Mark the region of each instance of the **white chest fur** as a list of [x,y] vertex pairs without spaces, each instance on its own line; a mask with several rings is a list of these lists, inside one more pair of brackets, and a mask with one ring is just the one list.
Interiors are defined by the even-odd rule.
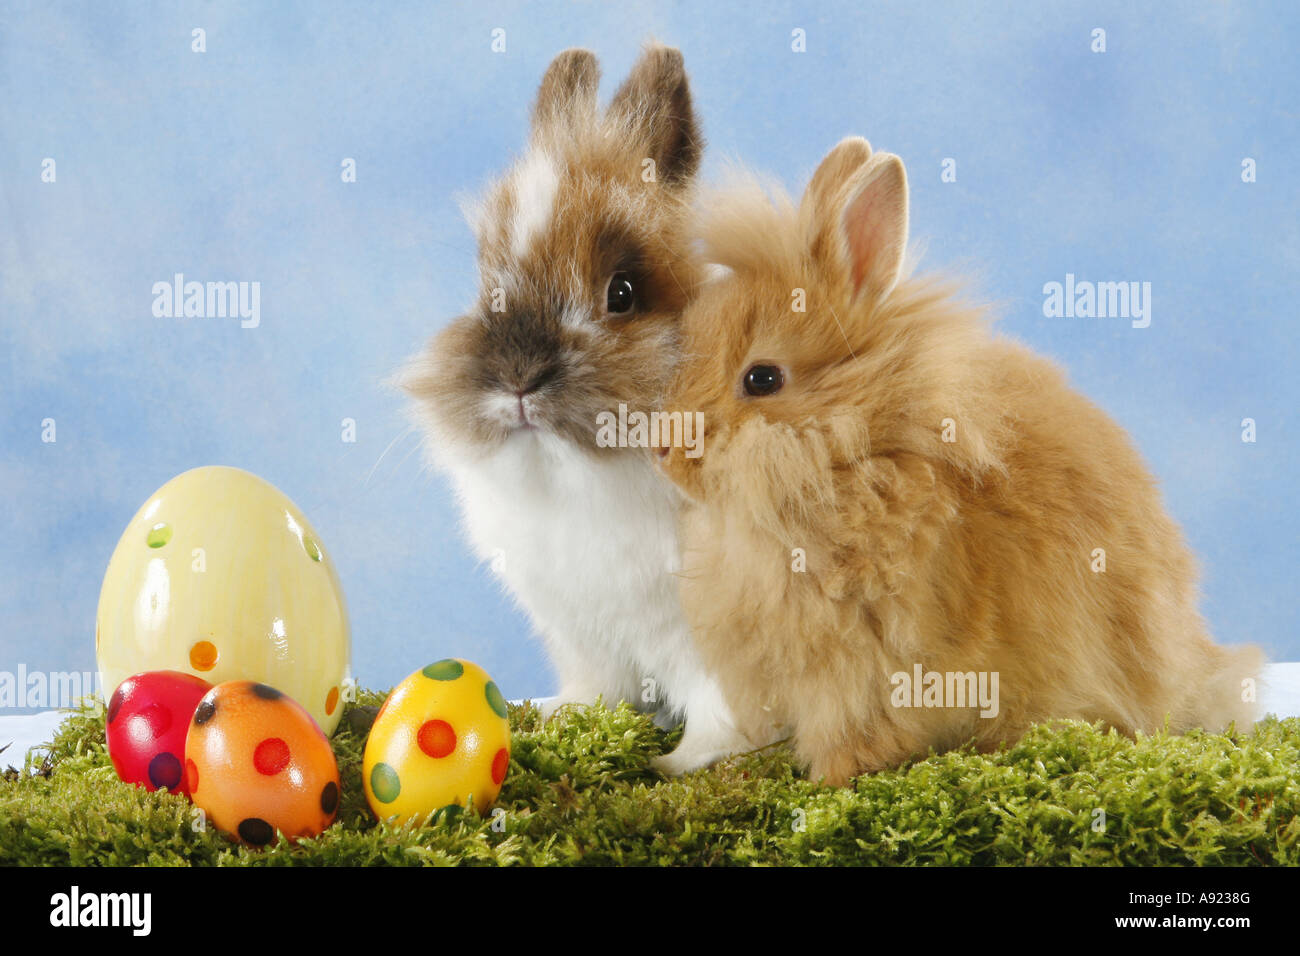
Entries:
[[682,667],[698,667],[678,599],[675,492],[654,472],[648,460],[636,453],[617,453],[599,458],[582,453],[560,439],[540,433],[517,433],[491,456],[450,468],[463,511],[466,529],[477,555],[486,560],[533,619],[561,674],[561,696],[576,699],[602,694],[610,704],[621,698],[640,704],[665,703],[675,711],[683,704],[679,678]]

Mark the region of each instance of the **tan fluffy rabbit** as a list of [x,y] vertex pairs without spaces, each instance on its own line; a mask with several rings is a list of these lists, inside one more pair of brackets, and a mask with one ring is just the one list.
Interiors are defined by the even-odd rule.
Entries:
[[666,408],[704,413],[705,439],[698,458],[673,448],[661,465],[690,501],[683,518],[683,601],[705,661],[715,671],[745,733],[756,741],[788,729],[799,758],[829,784],[972,740],[982,749],[1016,739],[1032,722],[1052,718],[1100,719],[1126,733],[1197,727],[1249,729],[1260,656],[1255,648],[1226,649],[1213,644],[1198,613],[1194,562],[1138,453],[1121,427],[1069,385],[1054,364],[988,331],[985,316],[930,279],[899,279],[907,232],[907,187],[902,161],[855,137],[841,142],[822,162],[797,208],[751,184],[707,204],[701,227],[709,259],[728,270],[705,288],[683,317],[685,359]]

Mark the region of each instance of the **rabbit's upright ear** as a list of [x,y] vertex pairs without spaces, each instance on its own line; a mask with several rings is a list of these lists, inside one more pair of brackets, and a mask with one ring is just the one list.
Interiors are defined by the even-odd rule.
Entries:
[[585,49],[573,48],[560,53],[551,63],[542,79],[532,116],[532,125],[534,137],[562,134],[576,125],[590,123],[595,117],[600,71],[598,62],[594,54]]
[[908,193],[905,169],[899,157],[888,153],[872,153],[866,140],[856,137],[843,140],[821,163],[802,200],[812,223],[811,252],[814,258],[845,270],[855,296],[865,291],[881,297],[893,289],[901,273],[908,234]]
[[656,180],[673,186],[690,181],[698,170],[703,144],[698,122],[693,109],[688,80],[681,51],[653,43],[646,48],[610,103],[607,118],[614,126],[614,134],[630,137],[647,158],[653,160]]
[[867,140],[861,137],[846,137],[829,152],[820,163],[806,189],[802,203],[806,207],[812,207],[816,225],[831,224],[836,209],[842,206],[842,197],[852,177],[860,171],[872,158],[872,149]]

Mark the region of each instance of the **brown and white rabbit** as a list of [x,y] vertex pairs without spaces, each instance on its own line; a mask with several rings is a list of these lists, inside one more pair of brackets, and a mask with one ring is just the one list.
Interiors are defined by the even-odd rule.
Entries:
[[[851,137],[824,158],[797,207],[750,182],[706,205],[702,228],[706,257],[729,270],[703,290],[683,316],[683,365],[665,407],[704,414],[703,452],[696,458],[674,448],[661,463],[691,502],[683,517],[683,597],[706,663],[716,670],[742,729],[757,740],[784,726],[813,777],[841,785],[855,775],[973,740],[982,749],[1016,739],[1032,722],[1053,718],[1099,719],[1126,733],[1197,727],[1249,729],[1254,695],[1242,692],[1261,666],[1257,649],[1216,647],[1198,613],[1194,562],[1138,453],[1121,427],[1069,385],[1051,362],[991,333],[980,310],[960,304],[933,279],[899,279],[907,236],[907,185],[902,161]],[[959,698],[983,675],[998,694],[988,707]]]
[[657,472],[646,448],[601,447],[599,415],[657,408],[677,356],[679,315],[702,275],[688,244],[688,211],[702,146],[681,54],[672,48],[648,46],[606,109],[597,109],[598,63],[587,50],[569,50],[553,60],[540,85],[528,149],[473,212],[481,280],[479,301],[437,335],[400,378],[427,432],[430,455],[454,483],[469,539],[532,618],[562,681],[557,703],[656,700],[661,711],[687,720],[682,743],[658,765],[668,773],[693,769],[743,747],[718,685],[704,670],[681,610],[677,584],[677,493]]

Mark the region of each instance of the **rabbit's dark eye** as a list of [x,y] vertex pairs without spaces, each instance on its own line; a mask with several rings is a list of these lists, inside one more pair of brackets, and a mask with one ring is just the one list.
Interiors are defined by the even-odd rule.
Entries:
[[606,309],[608,313],[616,315],[623,315],[631,312],[636,305],[636,294],[631,278],[627,273],[620,272],[615,274],[611,277],[606,294],[607,298]]
[[759,397],[772,395],[780,390],[784,384],[784,377],[780,368],[774,365],[756,364],[748,369],[743,378],[743,385],[745,392],[749,395]]

